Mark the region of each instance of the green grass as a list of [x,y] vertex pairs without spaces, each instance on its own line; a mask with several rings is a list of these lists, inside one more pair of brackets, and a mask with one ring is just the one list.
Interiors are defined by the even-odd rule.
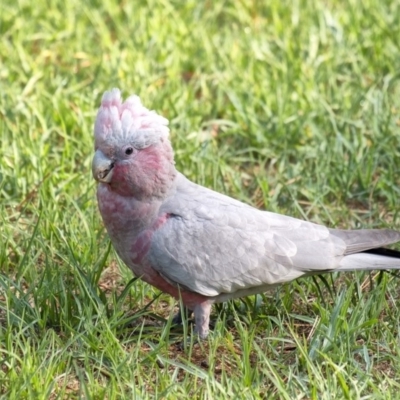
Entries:
[[[12,399],[120,398],[283,399],[396,399],[400,388],[399,280],[388,274],[351,274],[302,279],[268,294],[226,304],[214,310],[215,328],[209,340],[199,345],[190,336],[192,325],[170,326],[176,302],[132,277],[111,248],[97,211],[90,165],[93,152],[92,126],[102,93],[113,86],[121,88],[125,97],[136,92],[145,104],[170,119],[177,166],[188,178],[253,205],[335,227],[399,227],[400,161],[400,4],[399,0],[295,1],[122,1],[37,1],[1,2],[0,7],[0,364],[0,397]],[[186,343],[183,350],[175,342]]]

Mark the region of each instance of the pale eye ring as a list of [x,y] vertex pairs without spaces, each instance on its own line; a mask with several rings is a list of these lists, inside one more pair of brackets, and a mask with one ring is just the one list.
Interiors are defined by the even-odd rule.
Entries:
[[133,149],[132,147],[128,147],[127,149],[126,147],[125,154],[127,155],[131,155],[133,153]]

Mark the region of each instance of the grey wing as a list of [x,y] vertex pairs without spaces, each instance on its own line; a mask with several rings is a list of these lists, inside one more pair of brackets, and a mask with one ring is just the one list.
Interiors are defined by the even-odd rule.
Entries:
[[[154,234],[149,256],[152,266],[171,282],[177,283],[195,292],[208,296],[216,296],[222,293],[231,293],[256,286],[274,285],[295,279],[308,271],[296,265],[294,261],[298,251],[296,243],[286,237],[276,234],[271,231],[241,228],[219,225],[217,221],[191,220],[185,220],[180,217],[173,217],[161,228]],[[330,268],[332,264],[328,264],[325,259],[319,266],[324,270]]]
[[284,216],[257,210],[230,198],[192,184],[193,193],[188,189],[163,207],[171,216],[165,224],[154,233],[149,254],[151,265],[170,281],[207,296],[216,296],[222,293],[230,293],[249,288],[266,285],[274,285],[292,280],[313,269],[329,270],[338,263],[337,258],[346,250],[343,241],[338,238],[333,240],[328,229],[322,226]]

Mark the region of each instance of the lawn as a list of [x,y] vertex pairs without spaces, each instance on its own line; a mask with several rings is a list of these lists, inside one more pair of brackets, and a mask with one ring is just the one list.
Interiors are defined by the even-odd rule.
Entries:
[[208,340],[196,344],[190,320],[177,327],[170,322],[178,307],[174,300],[132,277],[113,250],[98,213],[91,167],[93,152],[93,124],[103,91],[119,86],[125,97],[136,92],[146,106],[169,118],[177,168],[189,179],[257,207],[340,228],[399,227],[400,163],[400,0],[240,1],[105,1],[18,0],[0,3],[0,397],[10,399],[81,399],[166,398],[223,399],[398,399],[400,387],[400,280],[390,273],[348,273],[301,279],[265,294],[221,305],[213,309],[213,331]]

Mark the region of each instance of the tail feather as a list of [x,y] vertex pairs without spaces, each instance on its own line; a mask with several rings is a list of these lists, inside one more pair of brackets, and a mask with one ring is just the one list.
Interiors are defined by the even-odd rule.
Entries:
[[343,230],[331,229],[330,233],[334,236],[338,237],[344,241],[346,245],[345,255],[353,254],[367,251],[374,248],[383,248],[383,247],[400,241],[400,232],[388,229],[372,229],[350,230]]
[[399,251],[383,248],[376,248],[359,253],[347,255],[341,261],[337,270],[340,271],[373,270],[400,269],[400,253]]

